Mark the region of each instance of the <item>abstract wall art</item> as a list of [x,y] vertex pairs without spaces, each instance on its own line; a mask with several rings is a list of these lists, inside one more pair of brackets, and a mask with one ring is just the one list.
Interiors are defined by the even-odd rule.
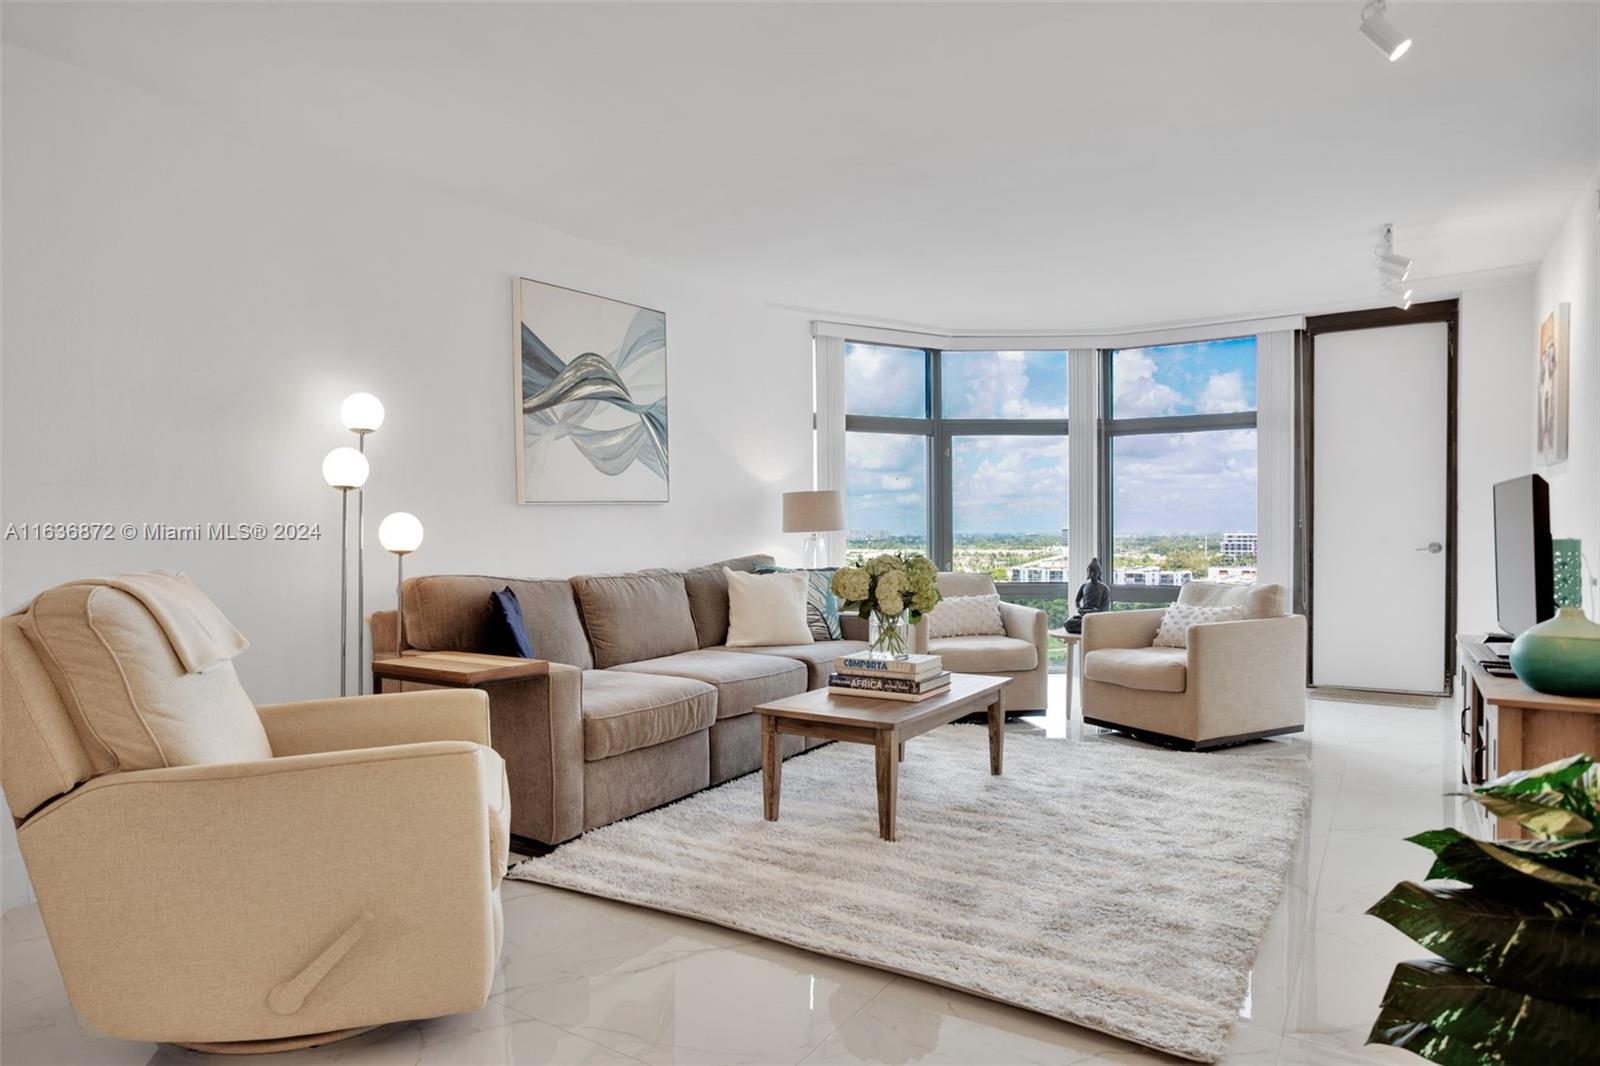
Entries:
[[519,503],[667,502],[669,481],[666,318],[663,312],[519,277],[516,281],[517,490]]
[[1536,448],[1540,461],[1545,464],[1562,462],[1568,458],[1569,440],[1569,397],[1570,383],[1569,350],[1570,304],[1562,302],[1540,325],[1537,391],[1536,426]]

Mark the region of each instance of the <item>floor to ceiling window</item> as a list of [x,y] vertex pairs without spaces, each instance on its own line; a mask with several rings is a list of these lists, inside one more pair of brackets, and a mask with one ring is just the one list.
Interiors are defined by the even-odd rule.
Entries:
[[1132,606],[1174,600],[1181,585],[1203,579],[1248,583],[1255,580],[1257,533],[1257,470],[1254,336],[1233,339],[1105,351],[1103,368],[1105,441],[1101,459],[1105,507],[1103,540],[1110,545],[1112,559],[1108,575],[1116,602]]
[[[846,409],[847,557],[852,562],[882,551],[925,551],[942,569],[988,573],[1005,599],[1044,607],[1056,627],[1070,614],[1072,569],[1066,556],[1069,504],[1067,410],[1068,357],[1066,351],[956,351],[848,343],[844,346]],[[1052,648],[1052,660],[1062,661],[1062,649]]]

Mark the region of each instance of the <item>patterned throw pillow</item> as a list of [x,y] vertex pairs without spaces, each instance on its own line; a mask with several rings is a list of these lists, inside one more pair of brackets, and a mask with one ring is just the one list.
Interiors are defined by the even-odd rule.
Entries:
[[1164,613],[1153,645],[1159,647],[1187,648],[1187,628],[1196,624],[1245,620],[1247,608],[1243,605],[1221,606],[1202,606],[1174,603]]
[[[815,641],[826,641],[843,639],[838,601],[831,589],[831,583],[836,567],[800,571],[807,575],[807,602],[806,606],[808,626]],[[753,573],[774,573],[797,572],[790,568],[767,566],[756,566]]]
[[943,598],[928,615],[928,637],[933,638],[975,635],[1004,635],[1005,631],[999,608],[1000,598],[998,593],[972,596]]

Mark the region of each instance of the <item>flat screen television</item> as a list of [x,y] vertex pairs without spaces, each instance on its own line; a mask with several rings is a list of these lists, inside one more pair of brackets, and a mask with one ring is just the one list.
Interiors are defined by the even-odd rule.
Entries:
[[1555,614],[1553,555],[1549,511],[1549,485],[1540,475],[1531,474],[1498,483],[1493,487],[1497,606],[1498,625],[1512,637]]

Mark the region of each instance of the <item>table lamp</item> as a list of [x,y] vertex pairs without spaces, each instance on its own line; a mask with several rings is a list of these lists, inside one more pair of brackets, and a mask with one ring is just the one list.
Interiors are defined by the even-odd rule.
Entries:
[[355,448],[339,447],[328,452],[322,463],[322,473],[326,484],[341,492],[341,569],[340,636],[341,668],[340,695],[347,696],[348,669],[347,660],[348,609],[348,492],[363,486],[369,474],[369,465],[364,455]]
[[[381,427],[385,412],[382,404],[374,395],[364,392],[350,394],[341,404],[340,413],[343,425],[358,436],[358,450],[364,455],[365,436]],[[364,488],[358,491],[357,578],[358,652],[358,694],[365,691],[365,671],[359,668],[365,662],[364,561]]]
[[843,496],[838,490],[788,492],[783,494],[783,531],[787,533],[808,533],[803,549],[803,566],[808,569],[826,566],[826,549],[820,533],[842,530],[845,526]]
[[397,619],[396,656],[403,654],[404,642],[403,586],[403,560],[405,555],[417,549],[423,539],[423,526],[415,516],[407,512],[394,512],[385,517],[380,524],[378,534],[381,545],[397,557]]

